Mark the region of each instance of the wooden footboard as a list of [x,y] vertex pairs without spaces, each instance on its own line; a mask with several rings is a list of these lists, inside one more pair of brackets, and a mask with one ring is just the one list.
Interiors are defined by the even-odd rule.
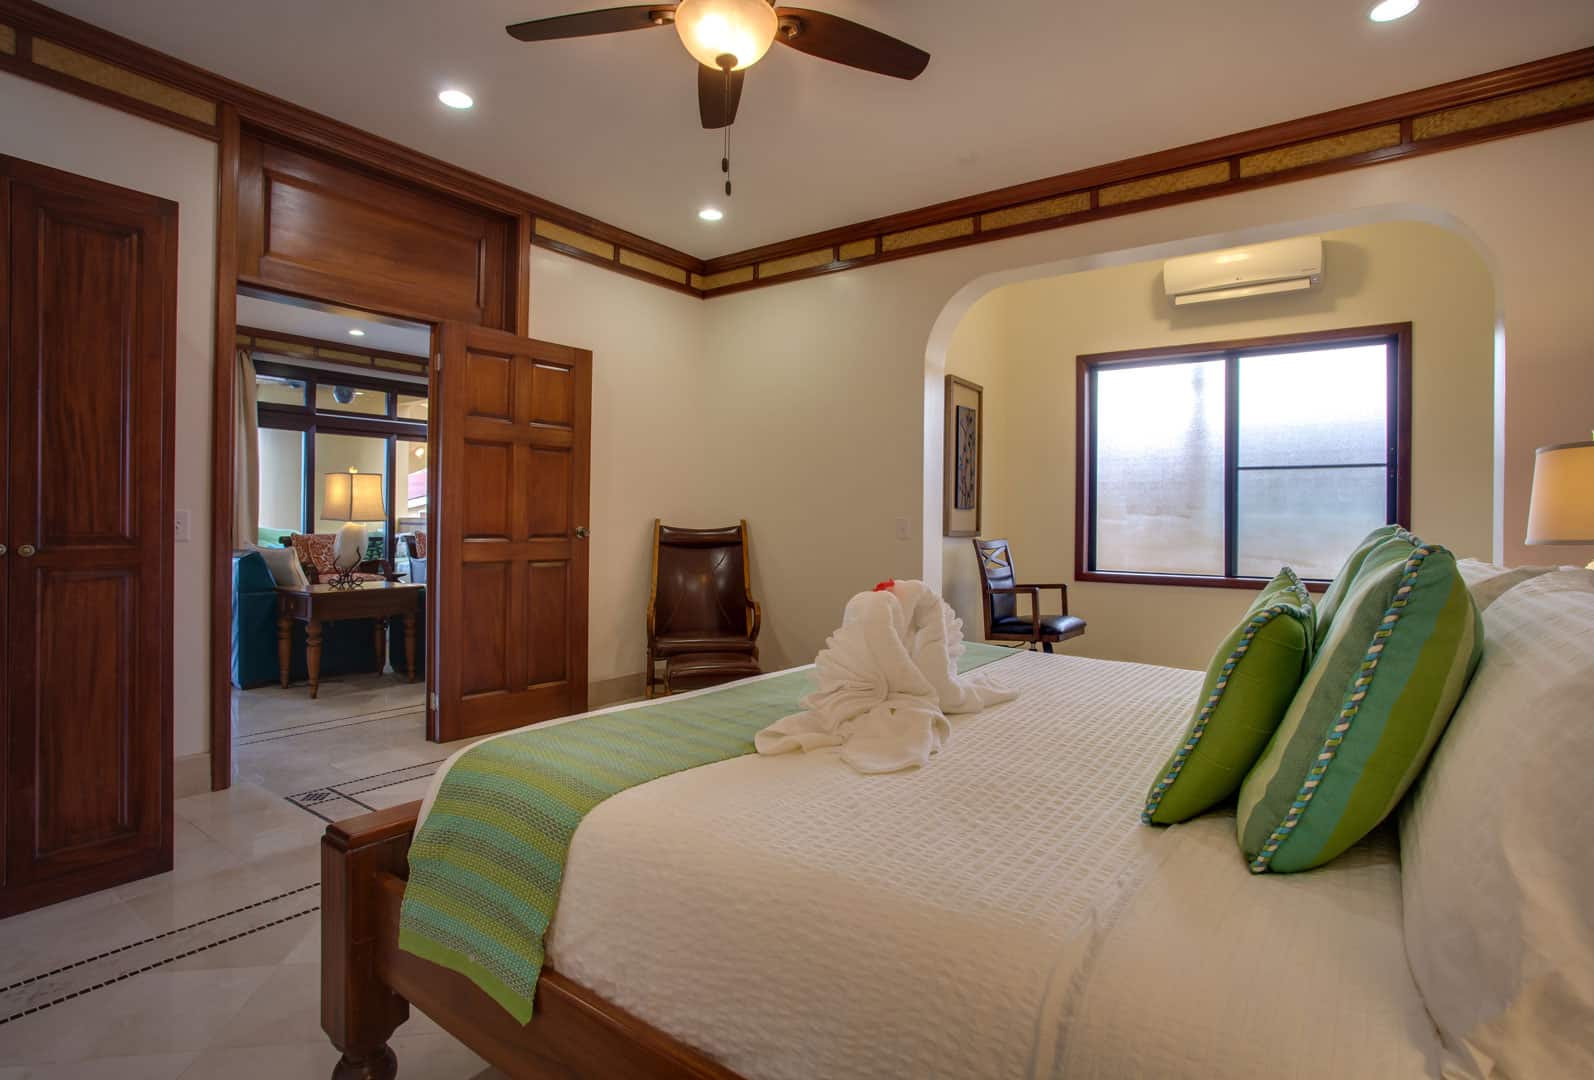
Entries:
[[548,968],[543,969],[536,991],[536,1015],[524,1028],[463,976],[397,949],[399,911],[408,870],[407,853],[421,806],[416,802],[329,825],[322,844],[322,1026],[343,1056],[333,1072],[334,1080],[393,1080],[398,1064],[388,1041],[414,1005],[487,1061],[512,1077],[571,1079],[629,1077],[645,1080],[737,1080],[736,1074]]

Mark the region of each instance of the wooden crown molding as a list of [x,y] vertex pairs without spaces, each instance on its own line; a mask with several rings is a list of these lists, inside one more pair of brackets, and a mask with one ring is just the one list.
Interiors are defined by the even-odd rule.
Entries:
[[1594,47],[1281,123],[991,191],[704,260],[233,81],[28,0],[0,0],[0,68],[207,138],[222,139],[222,117],[230,111],[241,123],[521,220],[524,242],[694,297],[712,297],[900,259],[1362,167],[1594,118]]

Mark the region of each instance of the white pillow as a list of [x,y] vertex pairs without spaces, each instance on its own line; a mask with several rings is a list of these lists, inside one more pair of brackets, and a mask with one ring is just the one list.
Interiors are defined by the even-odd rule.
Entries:
[[1412,972],[1445,1043],[1447,1076],[1511,1077],[1594,1076],[1594,807],[1588,776],[1594,760],[1594,572],[1570,569],[1545,573],[1508,589],[1484,612],[1485,646],[1482,661],[1426,771],[1401,814],[1405,945]]
[[1507,590],[1529,579],[1552,571],[1556,567],[1548,566],[1508,567],[1469,558],[1457,560],[1457,568],[1473,597],[1478,609],[1482,611]]
[[253,549],[261,554],[277,586],[303,587],[309,584],[295,551],[289,547],[267,547],[253,546]]

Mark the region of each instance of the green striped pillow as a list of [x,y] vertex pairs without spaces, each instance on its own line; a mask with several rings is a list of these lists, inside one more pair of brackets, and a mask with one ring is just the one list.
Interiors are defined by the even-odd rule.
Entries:
[[1480,657],[1483,638],[1481,619],[1449,551],[1402,533],[1368,551],[1311,668],[1278,729],[1240,789],[1237,818],[1239,841],[1254,873],[1303,871],[1330,861],[1366,835],[1393,810],[1422,767],[1450,719]]
[[1281,720],[1311,661],[1316,619],[1310,596],[1293,569],[1285,566],[1264,589],[1220,647],[1209,666],[1193,719],[1176,750],[1154,780],[1141,816],[1145,824],[1174,824],[1201,814],[1235,793]]
[[1321,596],[1317,604],[1318,636],[1320,640],[1326,639],[1334,616],[1345,599],[1365,558],[1372,550],[1388,540],[1400,536],[1416,541],[1398,525],[1385,525],[1371,531],[1349,555],[1338,573]]

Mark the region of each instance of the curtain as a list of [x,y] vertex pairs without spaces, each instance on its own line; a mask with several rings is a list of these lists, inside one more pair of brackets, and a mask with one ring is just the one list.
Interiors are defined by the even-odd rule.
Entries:
[[238,349],[237,354],[237,369],[235,373],[234,415],[233,546],[237,551],[258,542],[259,488],[259,454],[257,386],[254,366],[248,349]]

